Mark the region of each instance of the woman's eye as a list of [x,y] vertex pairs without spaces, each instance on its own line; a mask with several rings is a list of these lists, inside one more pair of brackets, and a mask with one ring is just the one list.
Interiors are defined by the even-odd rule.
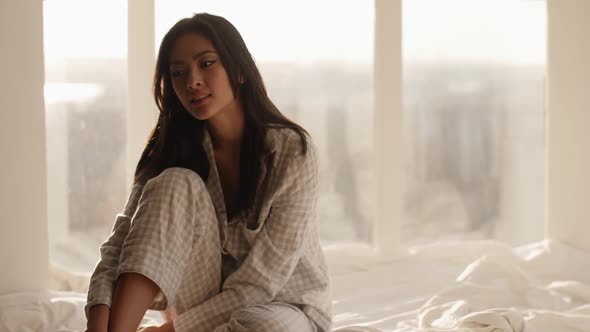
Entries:
[[204,68],[208,67],[215,63],[217,61],[213,60],[207,60],[209,61],[205,61],[201,62],[201,67]]
[[172,70],[170,73],[172,77],[178,77],[182,75],[182,71],[180,70]]

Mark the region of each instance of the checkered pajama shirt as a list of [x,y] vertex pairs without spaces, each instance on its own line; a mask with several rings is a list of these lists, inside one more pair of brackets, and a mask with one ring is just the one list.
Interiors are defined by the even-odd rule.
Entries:
[[[207,184],[193,171],[181,168],[169,168],[146,183],[134,185],[123,212],[117,216],[111,235],[100,247],[101,257],[91,278],[85,311],[97,304],[111,304],[114,285],[119,275],[128,272],[140,273],[155,282],[161,290],[149,308],[156,310],[174,308],[179,315],[173,322],[176,331],[227,331],[236,322],[233,315],[258,311],[252,309],[268,306],[281,310],[272,311],[277,325],[290,321],[287,317],[298,314],[307,318],[314,330],[329,331],[331,326],[331,310],[329,282],[325,261],[319,241],[316,210],[318,183],[317,151],[311,140],[307,139],[308,153],[302,153],[300,137],[291,129],[269,129],[266,140],[274,157],[272,173],[262,166],[258,191],[252,208],[228,221],[209,132],[204,131],[203,145],[211,167]],[[288,326],[277,326],[277,331],[285,331]],[[305,331],[306,329],[290,327],[294,331]],[[285,306],[296,310],[287,311]]]

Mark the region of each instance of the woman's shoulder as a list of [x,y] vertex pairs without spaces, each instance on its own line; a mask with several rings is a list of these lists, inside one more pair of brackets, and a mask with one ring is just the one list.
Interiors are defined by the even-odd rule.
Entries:
[[290,173],[298,173],[305,170],[306,172],[318,173],[318,156],[317,149],[310,135],[303,132],[301,136],[296,130],[289,128],[272,128],[267,133],[267,138],[269,147],[272,151],[274,168],[278,171],[276,174],[280,174],[280,177],[286,176]]
[[315,154],[316,148],[310,135],[304,132],[300,133],[294,129],[286,127],[281,127],[279,128],[269,128],[267,131],[266,138],[268,146],[272,153],[277,153],[281,155],[290,155],[290,156],[306,154],[310,152]]

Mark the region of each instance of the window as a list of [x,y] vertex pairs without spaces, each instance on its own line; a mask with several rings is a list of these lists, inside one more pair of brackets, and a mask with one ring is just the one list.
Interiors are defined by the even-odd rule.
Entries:
[[[446,239],[498,238],[514,245],[542,238],[544,210],[532,206],[544,206],[545,140],[544,112],[546,15],[544,1],[414,0],[403,2],[403,64],[406,158],[406,182],[401,243],[411,245]],[[373,3],[359,0],[285,3],[267,0],[240,2],[221,0],[198,3],[180,0],[156,2],[156,45],[174,22],[197,11],[225,16],[238,28],[255,58],[265,80],[269,95],[283,113],[309,129],[321,154],[320,229],[324,244],[371,241],[375,195],[373,152]],[[126,48],[127,10],[125,1],[80,2],[71,0],[45,0],[44,9],[46,80],[49,223],[52,261],[77,270],[91,270],[96,261],[99,247],[110,231],[116,213],[122,209],[128,190],[125,177],[126,135]],[[273,13],[253,18],[245,12]]]
[[545,105],[544,100],[546,33],[546,16],[545,1],[421,0],[405,0],[403,4],[403,32],[405,136],[408,145],[406,163],[406,194],[402,232],[402,242],[407,245],[446,239],[466,239],[497,238],[512,244],[520,244],[541,239],[543,234],[544,204],[545,182]]
[[47,145],[48,217],[51,261],[74,270],[90,271],[98,260],[98,248],[110,232],[116,213],[120,212],[126,200],[128,190],[125,177],[126,132],[127,33],[127,1],[99,1],[47,0],[43,2],[44,9],[45,86]]

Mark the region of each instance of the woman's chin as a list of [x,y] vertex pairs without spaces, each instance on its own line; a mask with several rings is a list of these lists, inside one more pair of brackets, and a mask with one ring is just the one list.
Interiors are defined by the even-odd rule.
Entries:
[[202,121],[208,120],[211,116],[211,114],[204,109],[196,109],[192,108],[194,109],[189,109],[189,113],[195,118]]

